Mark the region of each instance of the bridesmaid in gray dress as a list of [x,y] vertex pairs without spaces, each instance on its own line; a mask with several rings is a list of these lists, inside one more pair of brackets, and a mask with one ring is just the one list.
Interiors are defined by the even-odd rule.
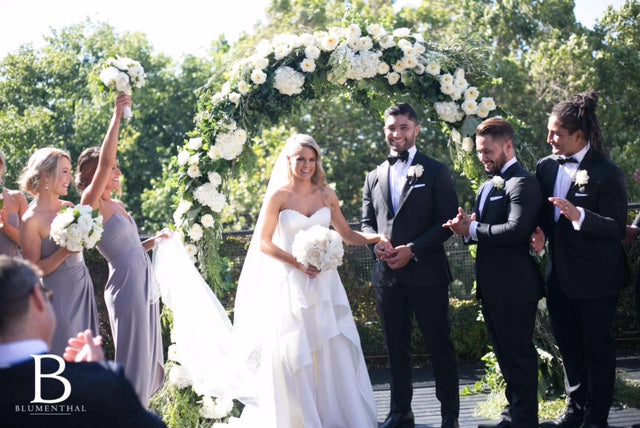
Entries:
[[23,192],[8,189],[4,187],[4,178],[6,170],[6,161],[3,153],[0,150],[0,198],[2,207],[0,207],[0,254],[22,258],[21,252],[19,246],[19,231],[20,219],[29,206]]
[[72,252],[54,243],[49,237],[51,223],[63,206],[74,206],[71,202],[60,200],[59,196],[65,196],[72,181],[70,156],[60,149],[48,147],[36,151],[31,157],[20,179],[21,189],[36,197],[23,216],[20,228],[20,239],[23,257],[37,264],[43,272],[42,284],[53,291],[55,296],[52,300],[57,322],[51,347],[52,353],[62,356],[68,339],[87,329],[97,332],[99,328],[93,285],[82,252]]
[[109,263],[109,277],[103,294],[108,311],[115,348],[115,361],[124,367],[125,374],[131,382],[143,405],[148,405],[150,398],[160,387],[164,377],[162,345],[158,295],[155,291],[150,259],[147,253],[164,233],[159,234],[141,244],[136,223],[126,211],[122,202],[111,198],[112,192],[121,192],[120,181],[121,173],[118,167],[116,157],[119,128],[124,108],[131,105],[130,95],[120,94],[117,99],[111,122],[102,146],[87,149],[80,155],[77,166],[76,185],[82,194],[80,202],[99,210],[104,219],[104,231],[97,248]]

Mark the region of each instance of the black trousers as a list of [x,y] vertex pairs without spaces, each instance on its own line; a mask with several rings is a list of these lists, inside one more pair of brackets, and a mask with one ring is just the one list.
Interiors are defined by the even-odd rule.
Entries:
[[533,339],[537,306],[537,302],[532,302],[515,304],[489,305],[483,302],[482,311],[488,334],[506,383],[505,395],[509,404],[506,413],[511,418],[511,426],[515,428],[536,428],[538,424],[537,378],[538,374],[538,361]]
[[431,353],[436,386],[436,396],[441,404],[441,415],[455,417],[459,416],[459,388],[457,356],[450,338],[450,329],[448,317],[449,304],[447,287],[408,287],[398,284],[392,287],[376,287],[377,308],[381,321],[386,344],[391,376],[390,387],[391,391],[390,408],[391,413],[405,413],[411,411],[412,391],[411,375],[412,371],[411,344],[411,335],[413,327],[412,316],[415,312],[415,317]]
[[569,406],[579,410],[584,409],[585,421],[606,427],[609,411],[612,403],[615,375],[616,354],[614,340],[611,330],[619,293],[596,299],[573,299],[565,295],[560,288],[556,277],[552,272],[547,285],[547,305],[555,338],[562,356],[568,390]]

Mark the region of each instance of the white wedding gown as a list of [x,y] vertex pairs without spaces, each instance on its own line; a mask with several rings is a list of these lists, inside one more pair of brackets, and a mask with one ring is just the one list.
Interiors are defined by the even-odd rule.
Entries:
[[[242,400],[246,405],[240,418],[232,418],[228,426],[280,428],[358,428],[377,427],[375,402],[356,327],[344,287],[336,269],[322,272],[311,281],[298,269],[271,258],[268,274],[261,275],[259,288],[264,294],[264,306],[254,312],[258,320],[252,319],[254,334],[262,339],[256,371],[249,377],[240,374],[241,370],[227,368],[228,363],[216,361],[220,350],[215,341],[228,340],[232,343],[224,320],[219,316],[213,316],[211,329],[216,329],[212,345],[209,338],[198,336],[202,347],[210,347],[204,353],[192,344],[191,356],[200,352],[198,360],[207,361],[206,365],[195,366],[200,373],[193,376],[210,387],[200,389],[209,391],[210,395],[220,396],[225,384],[232,384],[231,389],[245,389],[233,394],[234,398],[251,396]],[[324,206],[309,217],[290,209],[280,211],[276,243],[290,253],[295,232],[316,225],[329,226],[332,211]],[[190,306],[185,317],[194,317],[194,310],[208,310],[202,304],[207,298],[199,298],[198,306]],[[174,326],[180,323],[180,314],[174,311]],[[211,308],[206,316],[210,317],[220,308]],[[248,378],[252,384],[238,388],[238,384],[246,383]],[[208,331],[208,326],[200,325],[199,331]],[[210,304],[220,305],[214,298]],[[183,286],[183,280],[175,292]]]

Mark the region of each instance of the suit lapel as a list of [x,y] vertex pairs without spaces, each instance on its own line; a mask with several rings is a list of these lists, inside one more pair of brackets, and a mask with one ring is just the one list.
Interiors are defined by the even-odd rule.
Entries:
[[[398,206],[396,213],[400,211],[404,203],[408,197],[411,192],[413,184],[418,180],[416,179],[411,179],[407,177],[399,199]],[[423,160],[426,160],[425,156],[418,151],[416,151],[411,166],[424,163]]]
[[393,206],[390,193],[389,174],[390,165],[387,161],[377,167],[378,171],[379,183],[380,189],[389,213],[393,214]]

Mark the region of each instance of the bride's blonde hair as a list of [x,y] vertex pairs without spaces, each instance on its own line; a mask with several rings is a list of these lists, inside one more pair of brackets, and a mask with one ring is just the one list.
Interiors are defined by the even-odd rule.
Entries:
[[[318,144],[311,135],[303,134],[294,134],[287,140],[286,147],[286,154],[289,156],[293,155],[299,148],[304,147],[310,148],[315,152],[316,158],[316,170],[311,178],[311,182],[318,185],[323,188],[327,187],[326,174],[322,165],[322,158]],[[288,171],[288,176],[290,180],[292,177],[291,169],[289,166]]]

